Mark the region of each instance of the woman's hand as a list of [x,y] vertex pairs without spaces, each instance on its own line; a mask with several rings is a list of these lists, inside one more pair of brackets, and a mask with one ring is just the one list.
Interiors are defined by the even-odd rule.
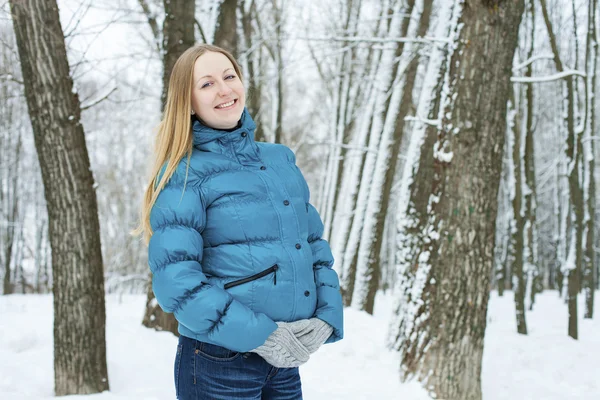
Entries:
[[297,321],[289,324],[296,337],[311,354],[317,351],[320,347],[330,337],[333,332],[333,329],[330,325],[318,318],[312,318]]
[[301,365],[308,361],[310,354],[308,350],[299,340],[296,336],[290,324],[283,322],[277,322],[278,327],[267,339],[264,344],[251,351],[256,353],[264,359],[270,364],[278,368],[293,368]]

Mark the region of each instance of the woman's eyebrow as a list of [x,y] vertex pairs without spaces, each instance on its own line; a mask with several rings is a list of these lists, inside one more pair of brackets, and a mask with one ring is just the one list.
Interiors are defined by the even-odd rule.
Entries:
[[[212,75],[206,75],[202,77],[197,80],[196,83],[197,84],[201,79],[208,78],[212,77]],[[223,72],[223,73],[229,70],[232,70],[232,68],[226,68]]]

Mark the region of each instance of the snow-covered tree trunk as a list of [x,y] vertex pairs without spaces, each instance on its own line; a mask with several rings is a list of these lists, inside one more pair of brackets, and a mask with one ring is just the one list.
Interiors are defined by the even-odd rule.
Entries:
[[[573,339],[578,339],[577,298],[580,287],[579,276],[581,272],[583,229],[583,196],[579,180],[580,172],[582,148],[581,133],[575,126],[575,107],[573,75],[565,77],[566,85],[566,96],[565,103],[567,107],[566,117],[567,139],[565,150],[568,171],[569,195],[570,204],[569,211],[570,232],[571,236],[569,242],[568,255],[562,269],[568,280],[567,295],[569,314],[569,325],[568,330],[569,334]],[[540,0],[542,10],[552,50],[557,71],[562,73],[564,70],[545,0]]]
[[[331,131],[336,133],[330,147],[328,162],[327,175],[321,190],[324,195],[324,203],[321,209],[324,222],[324,236],[330,238],[333,228],[332,223],[337,207],[340,196],[342,183],[342,177],[346,163],[348,150],[347,146],[351,141],[354,130],[354,124],[357,105],[356,98],[358,94],[355,88],[357,85],[355,77],[357,51],[356,46],[351,46],[338,57],[336,71],[343,71],[341,78],[336,80],[338,86],[334,88],[334,116],[331,120]],[[359,18],[362,0],[346,0],[342,13],[345,17],[342,31],[344,36],[349,36],[358,33]],[[342,47],[348,47],[349,43],[342,42]]]
[[[523,262],[525,277],[527,281],[525,301],[529,301],[529,309],[532,309],[535,299],[535,295],[542,290],[541,275],[539,270],[537,252],[538,247],[537,236],[536,210],[537,204],[534,156],[534,134],[533,113],[534,107],[533,84],[529,82],[525,87],[525,103],[523,108],[525,112],[523,171],[524,178],[523,197],[523,217],[524,221],[523,242]],[[527,60],[532,59],[534,52],[535,30],[535,8],[532,0],[527,0],[527,18],[528,44]],[[526,68],[525,77],[532,77],[532,62]]]
[[[16,282],[14,282],[12,265],[17,266],[15,262],[14,251],[18,237],[24,206],[23,202],[18,199],[23,196],[21,188],[22,175],[19,170],[23,160],[23,114],[27,111],[19,99],[18,93],[21,89],[16,82],[3,78],[0,82],[0,270],[4,273],[2,294],[7,295],[13,293]],[[1,60],[5,69],[18,68],[18,61],[14,52],[16,45],[11,49],[7,43],[0,51]],[[6,32],[10,42],[14,41],[14,35]]]
[[[368,139],[377,96],[375,96],[376,88],[374,82],[382,52],[380,48],[369,50],[369,55],[365,61],[368,65],[365,72],[368,73],[367,86],[362,90],[366,93],[362,97],[364,101],[356,119],[356,129],[352,131],[352,138],[344,158],[342,179],[336,184],[341,185],[339,192],[345,194],[339,197],[334,212],[330,241],[336,263],[335,267],[340,276],[343,297],[346,305],[350,305],[356,271],[350,269],[351,265],[345,258],[345,251],[354,219],[359,185],[362,179],[363,169],[367,151],[366,145]],[[386,23],[382,22],[387,11],[388,1],[382,5],[377,28],[377,37],[386,37],[387,31]],[[343,138],[338,134],[338,142]]]
[[[380,256],[384,235],[385,218],[389,210],[392,186],[394,182],[398,159],[403,138],[405,123],[405,118],[408,114],[412,105],[412,94],[419,63],[418,46],[408,44],[405,49],[399,45],[396,51],[396,58],[400,60],[394,77],[393,90],[384,126],[382,139],[377,154],[377,159],[366,212],[358,254],[357,270],[361,272],[357,277],[358,282],[353,299],[356,307],[369,313],[373,312],[375,296],[378,289],[382,267]],[[408,29],[409,37],[425,37],[428,30],[432,7],[432,0],[425,0],[418,3],[415,8],[413,1],[407,2],[406,15],[412,13],[410,20],[419,22]]]
[[[372,118],[369,122],[370,128],[368,148],[364,163],[352,224],[348,241],[344,249],[344,269],[350,271],[349,275],[344,274],[344,283],[350,281],[348,286],[344,286],[344,292],[346,304],[350,303],[355,307],[361,307],[353,299],[354,294],[363,292],[362,284],[367,283],[366,279],[359,280],[355,278],[364,275],[366,270],[358,271],[358,253],[368,205],[368,198],[373,180],[377,158],[384,129],[385,115],[388,110],[393,83],[396,78],[396,51],[398,44],[393,42],[382,43],[383,49],[381,58],[376,72],[374,84],[375,89],[373,95],[375,99],[374,109]],[[388,38],[406,37],[410,20],[404,17],[407,12],[407,5],[397,0],[388,14],[390,20],[389,25]],[[366,267],[366,262],[361,265]]]
[[403,304],[400,309],[399,322],[395,344],[401,352],[403,378],[415,376],[437,398],[469,400],[481,398],[481,367],[489,290],[488,285],[492,268],[496,213],[506,121],[506,108],[510,88],[511,66],[518,39],[518,28],[524,8],[523,1],[468,2],[468,6],[457,0],[452,8],[450,47],[439,115],[439,124],[428,127],[421,150],[419,166],[413,181],[403,245],[407,246],[400,260],[400,294]]
[[56,396],[97,393],[109,390],[106,358],[104,282],[103,265],[95,181],[91,168],[81,117],[81,106],[79,96],[73,85],[58,8],[56,1],[10,0],[10,8],[20,60],[25,92],[35,144],[41,170],[49,220],[48,232],[52,250],[54,329],[54,383]]
[[514,189],[512,201],[513,217],[514,229],[512,229],[512,236],[514,255],[512,270],[513,285],[517,328],[518,333],[523,334],[527,334],[527,329],[525,313],[525,281],[523,264],[524,258],[524,237],[525,219],[522,212],[523,202],[523,173],[522,168],[523,164],[522,155],[522,130],[519,112],[521,109],[521,89],[517,88],[512,92],[517,92],[511,97],[514,101],[510,102],[508,114],[508,125],[507,129],[511,130],[510,138],[512,139],[511,147],[514,170]]
[[595,114],[596,72],[597,68],[598,48],[595,13],[597,9],[598,0],[590,0],[588,11],[588,24],[586,46],[586,118],[584,136],[584,167],[585,171],[584,180],[585,212],[584,221],[585,225],[584,234],[585,242],[583,260],[582,286],[585,298],[585,318],[593,318],[594,309],[595,271],[597,267],[594,249],[596,202],[594,147],[596,129]]

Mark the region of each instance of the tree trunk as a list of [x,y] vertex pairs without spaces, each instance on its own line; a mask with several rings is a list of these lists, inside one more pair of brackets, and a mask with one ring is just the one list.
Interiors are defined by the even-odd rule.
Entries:
[[[354,129],[356,102],[352,100],[352,96],[355,76],[356,47],[351,47],[348,51],[344,52],[338,59],[336,70],[344,71],[344,74],[335,80],[336,84],[334,97],[334,117],[331,118],[333,135],[327,162],[326,178],[321,191],[325,199],[324,204],[320,210],[324,221],[324,236],[331,239],[332,221],[335,214],[341,189],[345,163],[348,150],[345,145],[350,143]],[[349,36],[356,35],[359,22],[359,16],[362,0],[345,0],[345,21],[343,27],[344,32]],[[348,42],[342,42],[341,47],[351,46]]]
[[181,54],[195,43],[194,34],[195,12],[195,1],[181,0],[164,0],[165,17],[163,28],[163,89],[161,99],[161,110],[163,109],[166,102],[168,87],[172,68]]
[[518,333],[523,334],[527,334],[527,330],[525,312],[525,287],[523,263],[525,218],[522,214],[523,192],[523,182],[521,150],[521,132],[519,112],[521,108],[520,101],[515,101],[515,99],[520,93],[520,89],[516,88],[517,96],[511,96],[513,109],[508,113],[515,118],[511,121],[513,133],[512,154],[514,169],[514,187],[513,210],[513,222],[515,226],[513,230],[513,240],[514,256],[512,268],[512,272],[513,282],[517,285],[514,288],[514,294],[517,329]]
[[260,78],[260,74],[262,71],[262,45],[255,49],[254,36],[255,31],[253,21],[259,22],[256,10],[256,4],[254,0],[250,0],[250,5],[246,6],[245,0],[241,0],[240,8],[242,29],[244,34],[243,39],[245,56],[239,60],[247,64],[247,74],[244,78],[247,91],[246,106],[249,112],[253,117],[256,125],[255,136],[255,141],[265,141],[261,125],[261,102],[263,82]]
[[[524,261],[529,299],[529,309],[531,310],[535,301],[535,295],[543,290],[542,276],[538,264],[537,250],[538,246],[537,239],[537,227],[536,216],[537,202],[535,174],[534,151],[534,138],[533,113],[534,107],[533,84],[529,83],[525,88],[526,111],[525,132],[525,148],[523,162],[525,184],[523,196],[524,202],[524,210],[523,217],[525,221],[524,240]],[[531,59],[534,53],[535,31],[535,8],[533,4],[533,0],[529,0],[527,10],[529,24],[531,25],[529,31],[529,46],[527,58]],[[525,76],[532,77],[532,63],[530,63],[526,69]]]
[[[400,44],[386,43],[383,47],[380,61],[374,69],[375,77],[373,84],[374,110],[371,117],[367,120],[370,127],[368,142],[368,150],[365,154],[356,204],[354,211],[351,215],[352,220],[348,242],[344,245],[343,268],[350,274],[343,273],[344,277],[345,301],[351,303],[354,307],[361,308],[362,297],[369,279],[367,275],[364,250],[359,259],[359,250],[367,211],[369,195],[377,161],[377,155],[384,132],[385,115],[389,108],[390,97],[388,93],[393,87],[395,79],[397,48]],[[386,36],[393,38],[406,36],[410,19],[403,17],[408,6],[400,1],[390,6],[386,13],[389,24]],[[352,297],[358,293],[362,294],[355,301]],[[379,276],[374,283],[378,284]],[[353,291],[349,290],[353,286]]]
[[11,0],[10,5],[21,63],[26,98],[34,134],[35,144],[41,168],[49,219],[49,232],[52,255],[54,307],[54,354],[55,392],[56,396],[98,393],[109,389],[106,359],[105,328],[104,280],[96,195],[83,129],[80,120],[80,102],[70,77],[63,32],[60,23],[58,8],[55,1]]
[[419,167],[412,185],[408,216],[410,248],[406,249],[403,274],[400,278],[404,283],[401,325],[397,342],[401,350],[403,377],[416,376],[436,398],[468,400],[481,398],[481,370],[490,276],[492,268],[498,190],[501,170],[512,62],[517,43],[519,26],[524,7],[523,1],[508,1],[454,3],[453,12],[452,50],[445,79],[439,125],[430,125],[421,151]]
[[[167,96],[168,86],[172,68],[177,60],[185,50],[194,45],[195,1],[173,0],[164,0],[165,14],[166,15],[163,27],[163,49],[164,53],[163,64],[163,86],[161,107],[164,108]],[[169,331],[178,336],[178,324],[173,314],[164,313],[156,301],[151,285],[151,273],[150,275],[147,293],[146,311],[142,323],[146,327],[161,330]]]
[[238,44],[237,21],[237,0],[223,0],[220,6],[214,37],[214,45],[221,47],[228,51],[237,59],[238,57]]
[[585,157],[586,179],[586,193],[585,240],[585,247],[583,271],[583,286],[585,298],[585,309],[584,318],[593,318],[594,308],[595,276],[594,272],[596,265],[596,261],[594,249],[595,237],[596,190],[595,185],[594,139],[592,136],[596,133],[595,114],[596,76],[598,47],[595,21],[595,12],[597,8],[597,0],[590,0],[588,12],[588,30],[586,46],[586,69],[587,73],[586,84],[586,140],[584,153]]
[[[403,74],[404,86],[398,85],[395,90],[399,90],[401,94],[397,96],[397,100],[387,114],[391,121],[386,121],[386,126],[389,124],[393,126],[392,138],[384,137],[377,155],[378,163],[373,181],[373,187],[369,204],[367,208],[369,216],[362,231],[373,235],[371,236],[363,235],[360,245],[359,253],[363,252],[368,255],[366,259],[366,270],[364,276],[368,280],[364,286],[367,290],[364,294],[360,295],[360,308],[372,315],[374,306],[374,301],[379,285],[382,266],[381,266],[380,255],[383,241],[385,217],[389,209],[392,186],[394,182],[398,159],[403,138],[405,119],[412,107],[412,95],[420,58],[412,53],[419,50],[413,46],[408,48],[397,68],[396,74]],[[425,37],[429,28],[429,24],[432,8],[432,0],[425,0],[422,4],[418,4],[417,13],[421,13],[415,37]],[[409,0],[404,14],[409,15],[413,12],[414,1]],[[399,46],[396,52],[396,59],[401,58],[403,51],[403,46]],[[402,30],[407,33],[409,27]],[[393,93],[392,101],[396,98]]]
[[[573,339],[578,339],[577,312],[577,296],[580,289],[579,275],[580,277],[582,259],[583,199],[579,179],[580,162],[582,151],[581,135],[575,129],[575,106],[573,76],[566,76],[566,103],[568,108],[566,118],[566,123],[568,135],[565,153],[568,167],[568,176],[570,199],[570,208],[571,237],[565,269],[568,273],[568,285],[567,290],[568,298],[569,322],[568,333]],[[557,71],[562,72],[564,71],[556,40],[548,13],[545,0],[540,0],[544,21],[546,25]]]
[[[353,261],[353,255],[347,253],[348,245],[353,227],[360,185],[363,179],[364,167],[367,153],[363,149],[370,145],[369,141],[373,138],[368,134],[372,129],[372,117],[375,110],[376,100],[376,88],[373,83],[381,57],[382,51],[380,47],[369,50],[369,58],[365,61],[369,64],[367,68],[369,78],[364,90],[366,103],[362,107],[357,118],[356,130],[343,129],[344,133],[351,132],[352,138],[349,150],[344,154],[344,164],[338,164],[335,154],[341,154],[332,148],[329,158],[329,163],[332,168],[328,168],[328,177],[337,177],[335,168],[343,168],[342,180],[336,183],[342,186],[338,193],[345,193],[339,199],[334,209],[332,204],[326,204],[326,209],[334,213],[330,240],[334,256],[337,261],[335,267],[340,275],[341,288],[344,304],[349,307],[353,296],[356,271],[356,265]],[[388,3],[382,5],[378,21],[376,33],[378,37],[388,36],[387,26],[384,22]],[[339,112],[348,113],[352,108],[339,105]],[[340,136],[342,129],[338,126],[336,143],[344,142]],[[343,119],[337,116],[336,120],[339,125]],[[326,201],[332,202],[331,192]],[[326,181],[328,189],[331,184]],[[352,81],[347,81],[349,85]]]

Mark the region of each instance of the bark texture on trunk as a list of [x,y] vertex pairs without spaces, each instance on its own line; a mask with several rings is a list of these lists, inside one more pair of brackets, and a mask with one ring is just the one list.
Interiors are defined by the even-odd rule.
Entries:
[[168,86],[172,68],[181,54],[195,43],[194,35],[195,13],[195,1],[181,0],[164,0],[165,18],[163,28],[163,42],[162,46],[163,54],[163,89],[161,99],[161,110],[163,109],[167,98]]
[[516,286],[514,288],[514,295],[517,329],[518,333],[523,334],[527,334],[527,329],[525,313],[525,284],[523,263],[525,219],[522,214],[523,200],[523,181],[521,151],[521,133],[519,116],[520,104],[515,104],[514,100],[515,96],[512,96],[514,120],[512,121],[513,129],[512,155],[514,168],[514,196],[512,204],[513,206],[513,222],[515,226],[512,233],[512,237],[514,252],[513,264],[511,269],[513,281]]
[[238,0],[224,0],[221,4],[213,41],[214,45],[221,47],[228,51],[237,59],[238,57],[238,44],[237,21],[237,14]]
[[24,79],[25,93],[34,134],[34,139],[41,169],[49,219],[49,232],[52,255],[54,307],[54,362],[56,395],[99,393],[109,389],[106,360],[104,282],[96,193],[86,145],[83,127],[80,122],[80,102],[71,79],[62,29],[56,2],[51,0],[10,0],[11,10]]
[[598,4],[597,0],[590,0],[588,12],[588,30],[586,52],[586,69],[587,73],[586,100],[587,105],[586,140],[585,163],[587,182],[586,214],[585,229],[586,235],[585,239],[586,243],[584,257],[583,286],[586,304],[584,318],[593,318],[594,309],[595,273],[597,262],[594,249],[596,223],[595,225],[596,203],[595,166],[594,156],[595,150],[595,142],[592,137],[596,133],[595,110],[596,77],[598,50],[595,13]]
[[455,47],[449,60],[442,109],[441,130],[434,126],[428,128],[421,152],[419,167],[412,185],[408,217],[410,221],[406,239],[409,246],[403,276],[406,302],[397,343],[401,349],[403,377],[415,376],[439,399],[481,400],[481,369],[490,277],[492,267],[498,190],[501,171],[506,122],[506,108],[510,87],[511,68],[518,37],[518,29],[524,7],[523,0],[506,1],[455,3],[455,13],[462,9],[456,30],[452,35]]

